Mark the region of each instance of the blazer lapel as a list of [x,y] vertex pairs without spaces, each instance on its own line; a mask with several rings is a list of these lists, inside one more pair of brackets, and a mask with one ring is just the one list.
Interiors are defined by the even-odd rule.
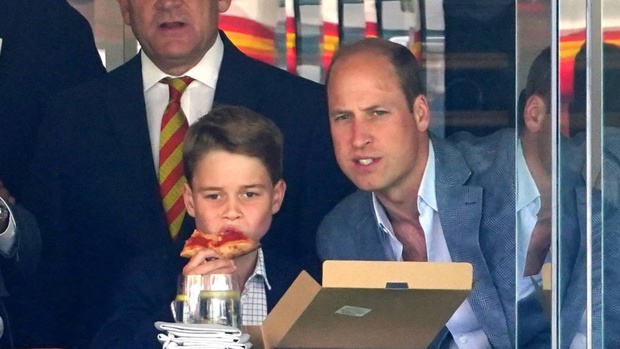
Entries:
[[471,173],[462,155],[456,147],[442,140],[433,139],[436,159],[436,194],[442,229],[453,262],[467,262],[472,264],[474,271],[474,287],[468,299],[471,306],[480,324],[493,346],[499,348],[511,346],[507,323],[499,295],[481,249],[479,233],[481,228],[483,191],[482,187],[470,185],[466,185]]
[[360,204],[354,206],[356,210],[352,220],[355,224],[354,232],[355,236],[355,243],[358,254],[358,259],[363,260],[381,260],[379,261],[396,260],[392,256],[391,247],[385,233],[380,229],[375,215],[372,197],[370,192],[359,191],[360,199]]
[[[154,166],[144,99],[140,55],[137,55],[126,64],[109,74],[108,78],[107,97],[106,105],[109,109],[107,115],[118,144],[118,155],[125,159],[131,159],[120,163],[132,167],[133,171],[123,173],[131,173],[131,177],[121,179],[133,187],[132,193],[141,196],[138,200],[145,205],[135,208],[145,212],[144,214],[152,217],[152,229],[159,228],[155,231],[168,231],[159,192],[159,186]],[[170,241],[170,236],[161,236],[157,239],[166,238]]]

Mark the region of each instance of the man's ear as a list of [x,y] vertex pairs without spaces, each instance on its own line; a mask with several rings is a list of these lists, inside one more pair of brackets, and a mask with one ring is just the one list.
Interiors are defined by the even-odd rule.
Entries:
[[187,212],[191,217],[195,217],[195,208],[192,193],[192,191],[190,187],[186,182],[184,185],[183,199]]
[[527,99],[526,104],[524,109],[524,113],[523,117],[525,126],[529,132],[536,133],[540,131],[542,127],[544,121],[547,116],[547,106],[543,98],[539,94],[534,94]]
[[226,12],[229,8],[232,0],[217,0],[218,10],[221,14],[222,13]]
[[417,127],[419,132],[427,132],[430,122],[430,114],[428,102],[425,95],[421,94],[415,98],[412,109],[414,117],[415,118]]
[[286,190],[286,183],[281,178],[274,186],[274,193],[272,201],[272,211],[271,209],[272,214],[273,214],[277,213],[280,209],[283,202]]
[[117,0],[120,8],[124,23],[127,25],[131,25],[131,18],[129,12],[129,7],[128,0]]

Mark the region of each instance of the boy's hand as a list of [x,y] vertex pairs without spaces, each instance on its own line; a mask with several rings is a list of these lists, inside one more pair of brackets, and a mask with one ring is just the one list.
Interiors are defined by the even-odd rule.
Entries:
[[230,274],[236,272],[236,267],[232,260],[220,259],[216,252],[211,249],[202,249],[192,257],[183,269],[183,275],[202,274]]

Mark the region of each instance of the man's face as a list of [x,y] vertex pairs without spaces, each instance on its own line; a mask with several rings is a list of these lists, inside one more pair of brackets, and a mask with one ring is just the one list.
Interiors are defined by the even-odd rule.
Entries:
[[168,73],[178,75],[182,74],[198,63],[215,41],[217,36],[218,14],[227,10],[231,0],[118,0],[125,23],[131,26],[144,51],[159,68]]
[[207,153],[197,165],[192,182],[192,188],[185,186],[184,198],[187,211],[195,219],[197,229],[203,232],[216,233],[226,228],[235,228],[254,240],[259,241],[269,229],[273,215],[279,210],[285,193],[285,183],[280,181],[273,185],[266,168],[261,161],[253,157],[218,150]]
[[391,190],[399,190],[411,187],[416,173],[421,177],[426,164],[427,155],[425,141],[428,145],[427,129],[428,125],[428,108],[425,97],[420,95],[411,104],[407,101],[393,67],[386,57],[367,53],[356,53],[337,62],[331,72],[327,87],[330,124],[336,157],[341,169],[354,183],[360,189],[388,194]]

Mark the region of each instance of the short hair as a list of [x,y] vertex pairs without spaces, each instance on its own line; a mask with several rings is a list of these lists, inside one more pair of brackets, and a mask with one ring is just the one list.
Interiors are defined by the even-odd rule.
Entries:
[[[603,49],[602,65],[603,91],[603,121],[605,126],[620,125],[620,99],[615,96],[620,86],[620,47],[611,43],[603,42]],[[571,135],[584,130],[586,123],[587,85],[587,70],[588,64],[586,54],[586,44],[584,43],[577,54],[574,61],[573,96],[569,110],[569,122]]]
[[354,43],[342,46],[334,56],[331,64],[328,70],[326,81],[326,86],[329,82],[329,79],[334,66],[341,60],[347,57],[360,53],[370,53],[384,56],[390,61],[400,82],[401,89],[408,103],[411,110],[413,102],[418,95],[427,93],[423,78],[423,69],[420,63],[409,49],[402,45],[383,39],[371,37],[362,39]]
[[195,168],[207,153],[217,150],[223,150],[235,154],[245,155],[259,159],[265,166],[271,179],[274,184],[282,178],[282,168],[283,136],[278,127],[269,119],[245,107],[221,105],[214,108],[189,127],[184,140],[183,149],[183,162],[184,174],[191,188]]

